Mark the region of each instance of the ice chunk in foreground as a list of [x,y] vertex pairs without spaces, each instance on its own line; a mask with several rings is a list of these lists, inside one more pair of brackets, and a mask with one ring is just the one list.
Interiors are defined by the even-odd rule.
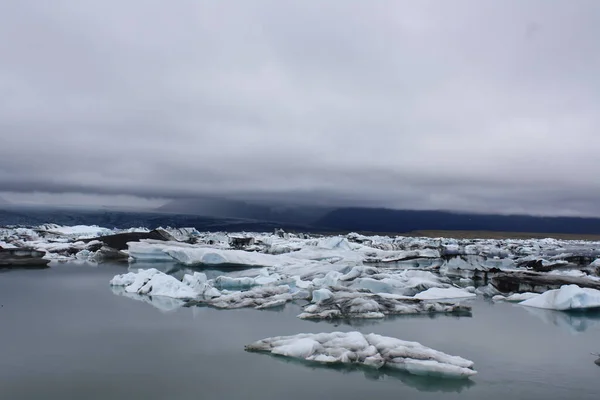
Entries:
[[377,369],[384,367],[406,371],[410,374],[465,379],[478,373],[473,369],[474,362],[457,356],[452,356],[416,343],[370,333],[365,335],[359,332],[332,332],[334,333],[304,334],[267,338],[245,346],[246,351],[268,352],[272,354],[301,359],[311,362],[326,364],[347,364],[360,365]]
[[582,288],[573,284],[571,285],[563,285],[560,289],[550,290],[528,300],[524,301],[518,304],[530,307],[558,310],[578,310],[594,308],[600,308],[600,291],[595,289],[587,288]]

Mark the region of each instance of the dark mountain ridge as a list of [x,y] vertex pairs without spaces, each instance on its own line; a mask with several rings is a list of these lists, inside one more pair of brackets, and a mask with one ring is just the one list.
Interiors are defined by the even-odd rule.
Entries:
[[216,218],[237,218],[254,220],[278,222],[286,224],[295,224],[310,225],[327,214],[332,208],[328,208],[312,206],[303,206],[286,204],[249,202],[238,200],[206,196],[206,197],[179,199],[173,200],[155,210],[164,213],[172,213],[205,216]]
[[583,234],[600,234],[600,218],[566,217],[545,217],[541,216],[480,214],[440,211],[426,211],[400,210],[373,208],[341,208],[332,211],[314,223],[316,226],[327,227],[334,230],[348,231],[391,232],[410,232],[420,230],[471,231],[525,232]]
[[600,218],[558,217],[545,217],[521,215],[500,215],[461,213],[444,211],[421,211],[366,208],[339,208],[326,213],[319,218],[315,218],[315,213],[302,214],[295,210],[289,214],[287,209],[272,210],[268,209],[264,214],[241,212],[237,215],[252,216],[256,218],[238,218],[225,216],[233,213],[209,216],[195,215],[187,213],[141,212],[102,210],[23,208],[13,206],[0,209],[0,225],[39,225],[47,223],[54,223],[64,225],[96,225],[113,228],[145,227],[152,229],[162,226],[183,227],[194,227],[201,231],[271,231],[277,227],[292,231],[322,233],[340,233],[353,231],[362,232],[399,234],[417,231],[468,231],[509,232],[561,234],[600,235]]

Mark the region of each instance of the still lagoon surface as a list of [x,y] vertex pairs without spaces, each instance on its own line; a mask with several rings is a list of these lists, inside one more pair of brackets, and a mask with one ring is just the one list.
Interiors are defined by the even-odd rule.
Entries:
[[[596,315],[582,316],[532,309],[505,303],[494,304],[481,298],[473,300],[473,317],[426,316],[393,318],[380,321],[358,321],[354,324],[303,321],[295,317],[302,309],[293,303],[276,310],[218,310],[204,307],[186,308],[165,312],[145,303],[114,294],[108,284],[113,275],[127,272],[127,266],[106,264],[96,267],[85,265],[65,264],[42,270],[12,270],[0,272],[0,398],[5,399],[279,399],[487,399],[600,399],[600,369],[591,353],[600,351],[600,317]],[[309,332],[352,331],[385,335],[419,342],[432,348],[473,360],[478,374],[469,381],[440,380],[396,373],[321,367],[262,354],[244,352],[244,345],[266,337]]]

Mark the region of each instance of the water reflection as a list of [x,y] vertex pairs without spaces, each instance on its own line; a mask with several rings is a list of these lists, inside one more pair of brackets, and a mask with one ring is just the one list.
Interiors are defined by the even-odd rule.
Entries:
[[220,265],[220,268],[208,267],[191,267],[172,262],[151,262],[137,261],[134,263],[129,264],[127,271],[130,272],[136,272],[141,269],[149,269],[154,268],[163,273],[171,275],[180,280],[181,280],[186,273],[191,275],[195,272],[201,272],[207,275],[208,279],[214,279],[219,276],[227,274],[228,276],[235,277],[243,274],[258,275],[261,268],[257,268],[235,265]]
[[472,314],[469,312],[465,312],[460,314],[438,313],[411,314],[395,315],[389,315],[384,318],[373,319],[367,318],[356,318],[334,319],[307,319],[306,321],[317,323],[331,324],[334,326],[347,326],[356,327],[373,326],[379,324],[384,321],[398,321],[403,320],[426,319],[431,319],[444,318],[457,320],[463,318],[471,318]]
[[353,374],[357,375],[362,373],[366,379],[374,381],[390,380],[397,380],[410,387],[422,392],[452,392],[459,393],[474,386],[475,382],[469,379],[448,379],[415,375],[402,371],[387,368],[377,369],[362,366],[358,366],[338,364],[324,364],[314,363],[299,359],[289,358],[277,355],[269,354],[271,357],[284,364],[300,365],[315,371],[331,370],[344,374]]
[[518,306],[524,309],[530,314],[542,320],[547,324],[557,326],[573,334],[576,334],[584,332],[590,329],[596,329],[600,327],[600,310],[592,310],[584,312],[568,311],[570,312],[534,308],[532,307]]
[[143,302],[151,305],[162,312],[171,312],[180,308],[186,303],[182,300],[163,296],[152,296],[142,295],[135,293],[129,293],[125,291],[124,287],[118,286],[111,286],[112,292],[116,295],[127,297],[127,298]]

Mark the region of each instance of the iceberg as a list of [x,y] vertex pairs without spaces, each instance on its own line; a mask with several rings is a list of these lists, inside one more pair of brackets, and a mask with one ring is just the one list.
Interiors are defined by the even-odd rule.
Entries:
[[428,271],[412,270],[404,270],[395,273],[377,274],[373,274],[368,277],[360,277],[353,280],[350,286],[355,289],[363,289],[368,290],[374,293],[390,293],[411,296],[430,288],[445,288],[450,287],[449,281],[445,282],[439,277]]
[[322,289],[318,289],[313,291],[312,294],[312,302],[314,303],[318,303],[328,299],[332,297],[333,293],[329,290],[324,288]]
[[121,287],[123,293],[134,295],[158,296],[185,300],[184,306],[207,305],[223,309],[232,309],[250,307],[262,309],[280,306],[290,301],[298,299],[306,299],[310,297],[310,293],[306,291],[293,291],[289,285],[278,285],[254,286],[248,290],[242,291],[220,291],[212,285],[216,282],[221,282],[221,286],[236,287],[242,286],[246,283],[255,282],[254,278],[233,278],[221,275],[214,280],[208,280],[206,274],[198,272],[184,275],[181,281],[174,277],[159,271],[154,268],[114,276],[110,283],[111,287]]
[[524,293],[516,293],[508,296],[500,295],[496,295],[492,297],[493,302],[494,301],[517,302],[522,302],[533,298],[539,296],[539,293],[526,292]]
[[417,294],[413,296],[415,299],[426,300],[448,299],[452,299],[473,298],[477,295],[464,289],[454,287],[442,288],[433,287]]
[[417,342],[404,341],[399,339],[373,334],[363,334],[359,332],[331,332],[333,333],[303,334],[266,338],[245,346],[245,351],[258,352],[264,352],[285,357],[289,357],[322,364],[352,364],[377,369],[384,368],[405,371],[411,374],[445,378],[466,379],[476,374],[473,362],[464,358],[447,354],[427,347]]
[[126,293],[134,293],[142,295],[161,296],[182,299],[191,299],[199,296],[191,287],[171,276],[163,273],[155,269],[149,269],[147,270],[141,270],[137,273],[132,272],[125,274],[115,276],[110,282],[110,286],[123,286]]
[[586,288],[582,288],[573,284],[571,285],[564,285],[559,289],[549,290],[537,296],[519,303],[524,306],[546,309],[566,311],[567,310],[582,310],[596,308],[600,308],[600,290]]
[[112,229],[96,226],[77,225],[75,226],[63,226],[55,225],[49,227],[48,232],[54,233],[65,236],[75,237],[79,239],[86,238],[90,238],[102,236],[109,235],[113,233]]
[[303,311],[298,317],[302,319],[324,319],[383,318],[387,315],[418,314],[435,313],[470,314],[471,307],[459,304],[447,302],[428,302],[410,297],[387,294],[375,294],[342,289],[331,293],[330,297],[320,298],[322,294],[318,295],[319,301],[306,306]]
[[205,273],[195,272],[192,274],[185,274],[183,277],[182,282],[194,290],[197,294],[201,296],[210,298],[217,297],[221,296],[221,292],[210,284]]
[[230,309],[245,308],[249,307],[259,309],[277,307],[295,299],[294,295],[290,292],[290,286],[285,285],[281,286],[275,286],[255,287],[246,291],[238,291],[227,293],[222,293],[221,296],[210,299],[199,299],[188,302],[186,306],[208,305],[216,308],[225,309]]

